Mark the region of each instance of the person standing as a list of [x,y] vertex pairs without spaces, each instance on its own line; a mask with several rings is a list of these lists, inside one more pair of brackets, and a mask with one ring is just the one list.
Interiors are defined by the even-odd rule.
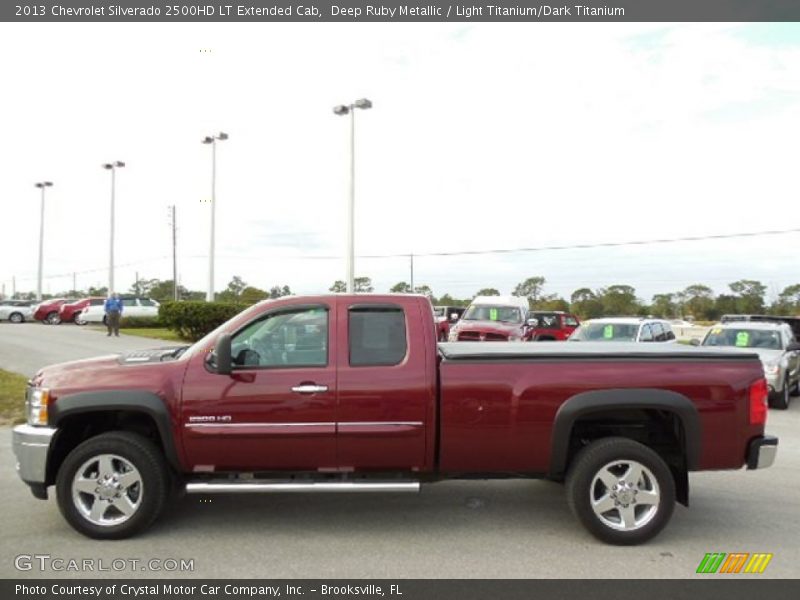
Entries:
[[104,309],[106,317],[106,323],[108,331],[107,336],[111,336],[112,332],[116,337],[119,337],[119,333],[120,321],[123,310],[123,304],[118,293],[113,293],[105,300]]

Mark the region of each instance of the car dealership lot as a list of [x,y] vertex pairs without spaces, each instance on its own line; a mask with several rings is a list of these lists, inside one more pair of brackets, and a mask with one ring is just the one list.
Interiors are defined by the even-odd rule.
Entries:
[[[62,520],[53,497],[45,503],[34,499],[15,475],[8,428],[0,431],[0,490],[4,523],[0,552],[0,577],[121,576],[115,572],[16,571],[13,558],[21,554],[47,554],[54,558],[104,560],[107,566],[113,559],[194,559],[194,573],[146,572],[140,576],[255,577],[689,577],[707,552],[769,552],[775,555],[762,577],[796,577],[795,557],[800,549],[800,523],[796,490],[800,487],[800,398],[786,411],[770,411],[767,431],[782,438],[775,466],[756,472],[700,473],[692,476],[691,508],[678,507],[670,526],[650,544],[629,548],[605,546],[591,538],[568,512],[562,486],[542,481],[447,482],[428,486],[418,495],[317,495],[187,496],[144,535],[119,542],[97,542],[79,536]],[[162,342],[130,337],[106,338],[104,333],[68,325],[54,326],[32,325],[0,326],[0,367],[29,374],[47,363],[122,350],[158,346]]]

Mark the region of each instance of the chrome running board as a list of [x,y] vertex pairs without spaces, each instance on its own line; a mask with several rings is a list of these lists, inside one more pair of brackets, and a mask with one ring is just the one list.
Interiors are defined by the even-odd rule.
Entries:
[[392,481],[388,482],[356,481],[323,482],[273,481],[266,481],[251,480],[239,482],[225,481],[213,482],[215,481],[190,482],[186,484],[186,492],[195,494],[226,493],[286,493],[309,492],[313,493],[346,492],[419,492],[420,488],[420,481]]

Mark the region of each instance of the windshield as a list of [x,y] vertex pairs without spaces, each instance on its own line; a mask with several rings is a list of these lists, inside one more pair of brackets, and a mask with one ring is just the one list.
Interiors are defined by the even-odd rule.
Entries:
[[635,341],[639,324],[590,322],[581,324],[573,333],[569,339],[573,341]]
[[759,330],[744,328],[734,327],[732,328],[713,328],[706,337],[703,342],[703,346],[716,346],[750,348],[760,348],[780,350],[782,346],[779,331]]
[[467,309],[462,318],[464,320],[473,320],[496,321],[510,323],[521,323],[523,319],[521,310],[518,307],[494,305],[472,305]]

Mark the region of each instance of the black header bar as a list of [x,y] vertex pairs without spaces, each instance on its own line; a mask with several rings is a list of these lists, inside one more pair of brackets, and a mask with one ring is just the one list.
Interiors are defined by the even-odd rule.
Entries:
[[416,3],[393,0],[376,1],[352,0],[303,0],[293,1],[247,0],[197,1],[175,0],[64,0],[4,1],[0,4],[0,21],[9,22],[295,22],[725,22],[800,21],[800,0],[567,0],[560,2],[553,0],[497,0],[468,2],[452,2],[437,0]]

